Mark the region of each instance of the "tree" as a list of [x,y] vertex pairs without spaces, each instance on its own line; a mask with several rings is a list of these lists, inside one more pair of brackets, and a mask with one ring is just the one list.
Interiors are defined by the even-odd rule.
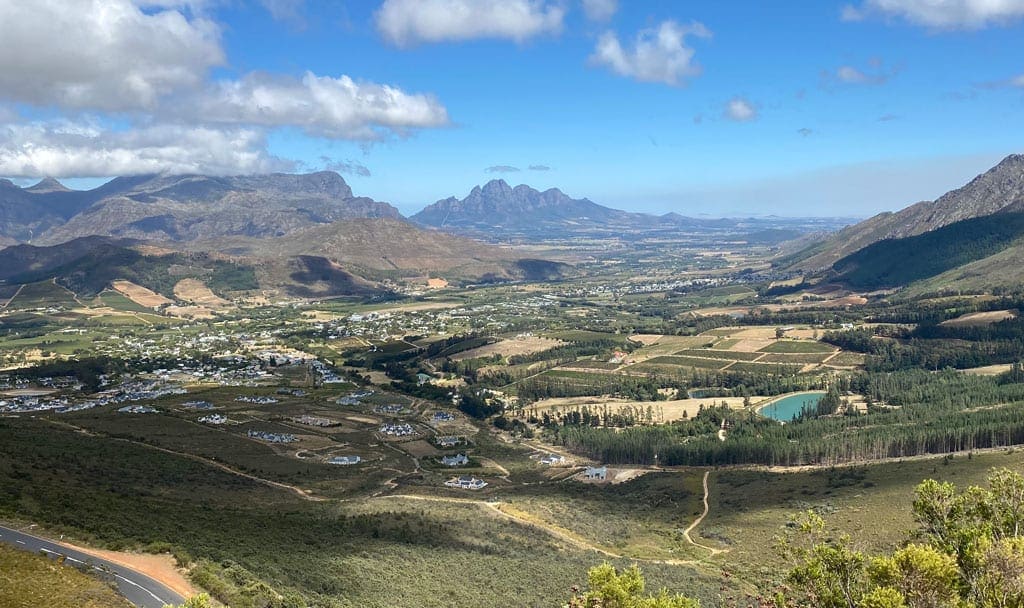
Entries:
[[619,571],[612,564],[605,563],[588,570],[588,592],[582,593],[575,589],[572,597],[565,608],[699,608],[699,602],[680,595],[672,595],[664,588],[654,595],[644,595],[645,583],[641,570],[635,564],[629,568]]

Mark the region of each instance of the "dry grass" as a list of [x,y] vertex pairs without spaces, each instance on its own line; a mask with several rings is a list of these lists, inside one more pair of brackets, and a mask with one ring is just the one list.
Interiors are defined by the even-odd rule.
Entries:
[[187,278],[178,282],[173,289],[174,294],[178,299],[211,309],[221,309],[231,307],[231,303],[215,294],[203,283],[195,279]]
[[[670,422],[695,416],[702,406],[706,408],[726,403],[731,409],[741,409],[743,405],[743,397],[723,397],[649,402],[651,401],[633,401],[611,397],[569,397],[567,398],[552,398],[539,401],[526,408],[526,412],[532,412],[539,416],[544,413],[570,411],[585,407],[602,410],[606,407],[613,412],[631,408],[645,411],[650,406],[656,422]],[[751,401],[755,405],[765,398],[752,396]]]
[[449,358],[456,361],[479,358],[486,358],[494,356],[508,357],[518,355],[525,355],[544,351],[566,344],[560,340],[535,336],[529,336],[503,340],[459,353]]
[[1013,319],[1017,317],[1016,311],[1008,310],[972,313],[966,314],[956,318],[944,321],[939,324],[943,326],[960,327],[974,327],[983,326],[1009,319]]
[[120,293],[137,304],[144,307],[155,308],[164,305],[173,303],[173,301],[146,288],[124,280],[116,280],[111,283],[114,290]]
[[59,564],[45,557],[6,546],[0,544],[0,605],[13,608],[31,608],[35,607],[58,608],[130,608],[130,604],[105,583],[80,572],[71,566]]

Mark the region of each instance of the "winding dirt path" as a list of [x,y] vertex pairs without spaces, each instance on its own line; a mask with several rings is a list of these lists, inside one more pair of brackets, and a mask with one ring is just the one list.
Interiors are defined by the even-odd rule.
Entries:
[[698,527],[709,513],[709,485],[708,483],[710,471],[705,471],[702,482],[703,488],[703,511],[685,531],[683,534],[687,541],[692,545],[706,550],[710,552],[712,556],[727,552],[727,549],[720,549],[699,543],[693,540],[691,536],[691,532]]

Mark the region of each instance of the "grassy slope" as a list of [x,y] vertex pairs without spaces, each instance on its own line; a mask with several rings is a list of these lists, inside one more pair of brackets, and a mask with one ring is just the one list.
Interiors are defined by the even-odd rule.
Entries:
[[45,557],[0,544],[0,604],[8,608],[35,608],[43,605],[49,608],[129,608],[130,604],[114,591],[110,586],[71,567],[59,564]]
[[[0,418],[0,516],[43,524],[51,529],[114,548],[169,542],[180,552],[217,563],[235,562],[283,592],[300,590],[325,605],[375,607],[505,606],[508,597],[515,597],[519,606],[549,606],[568,595],[569,588],[584,581],[587,568],[604,560],[599,554],[566,546],[538,529],[510,523],[477,505],[362,499],[344,503],[300,501],[290,493],[274,490],[199,463],[137,446],[89,436],[37,420]],[[651,564],[645,568],[651,584],[702,596],[713,605],[720,583],[689,568]],[[68,461],[66,453],[76,453],[76,459]],[[622,567],[627,560],[613,560]]]
[[838,279],[855,288],[874,289],[900,286],[927,279],[993,255],[1015,244],[1024,234],[1024,213],[1006,213],[966,220],[928,232],[906,238],[879,241],[836,262],[833,268],[840,274]]

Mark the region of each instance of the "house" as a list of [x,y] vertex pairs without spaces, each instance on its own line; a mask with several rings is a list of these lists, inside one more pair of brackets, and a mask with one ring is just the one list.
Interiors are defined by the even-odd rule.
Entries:
[[292,434],[284,433],[276,433],[264,431],[249,430],[247,434],[249,438],[257,439],[273,443],[291,443],[299,440]]
[[464,454],[461,453],[453,456],[446,456],[442,457],[441,462],[444,465],[449,467],[466,466],[469,462],[468,457]]
[[352,465],[357,464],[361,461],[361,457],[357,455],[352,456],[336,456],[328,460],[328,464],[343,465]]
[[198,422],[202,423],[218,425],[224,424],[228,422],[228,420],[226,416],[219,414],[213,414],[198,418]]
[[583,473],[586,480],[597,480],[604,481],[607,477],[607,466],[593,467],[588,466]]
[[185,408],[189,409],[200,410],[208,410],[214,408],[214,404],[208,401],[189,401],[182,404]]
[[488,484],[482,480],[474,477],[466,476],[462,476],[457,478],[453,478],[445,482],[445,486],[454,488],[476,490],[486,487]]
[[126,406],[118,409],[119,412],[124,413],[141,414],[145,414],[156,413],[158,410],[155,408],[147,406],[132,405],[130,406]]
[[433,414],[432,420],[435,422],[449,422],[455,420],[455,415],[450,412],[439,410]]
[[440,447],[453,447],[459,444],[461,441],[460,437],[456,436],[436,436],[435,443]]
[[545,456],[539,461],[543,464],[548,465],[561,464],[566,460],[563,456],[555,454],[549,454]]

